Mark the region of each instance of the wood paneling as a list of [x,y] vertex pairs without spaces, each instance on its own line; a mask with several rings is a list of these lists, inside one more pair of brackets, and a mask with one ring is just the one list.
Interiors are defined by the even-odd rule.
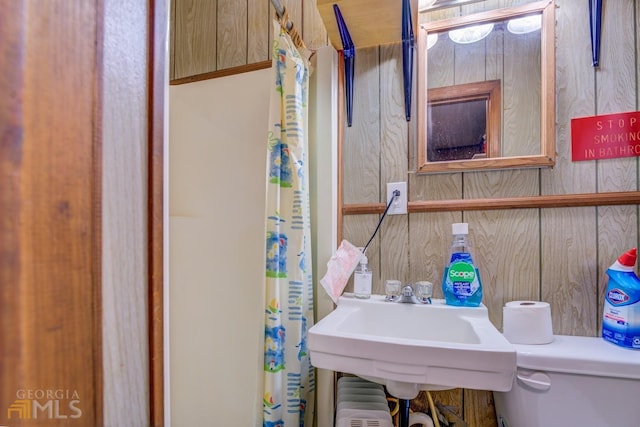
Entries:
[[[353,121],[352,127],[346,127],[346,120],[344,125],[343,164],[343,171],[344,203],[373,203],[381,201],[380,166],[380,108],[381,110],[379,71],[379,47],[360,50],[356,53],[355,70]],[[344,98],[337,101],[344,102]]]
[[270,0],[248,0],[247,17],[247,63],[250,64],[268,60],[270,59],[270,41],[269,36],[271,25],[270,4]]
[[[272,21],[277,16],[270,0],[171,0],[170,76],[171,84],[180,84],[254,70],[257,65],[264,68],[264,61],[270,61],[273,36]],[[302,36],[308,48],[317,49],[328,44],[327,33],[316,6],[316,1],[288,0],[281,0],[281,4],[285,7],[290,21]]]
[[246,1],[228,0],[217,0],[216,53],[217,58],[216,65],[216,69],[223,69],[243,65],[247,63],[247,5]]
[[327,31],[326,30],[314,1],[303,2],[303,21],[302,26],[305,43],[309,49],[315,50],[328,45]]
[[[596,208],[543,209],[541,213],[542,258],[541,271],[541,299],[551,303],[554,334],[596,335],[597,313],[596,301],[597,271],[597,225]],[[595,114],[594,69],[589,66],[589,58],[583,58],[576,52],[590,52],[590,40],[583,36],[589,32],[588,10],[573,2],[562,1],[557,9],[556,71],[558,120],[556,138],[556,167],[552,170],[541,170],[541,194],[565,194],[573,192],[596,192],[595,162],[580,162],[574,163],[570,161],[570,118]]]
[[[281,3],[287,11],[290,21],[302,31],[301,35],[304,35],[304,28],[302,28],[303,22],[303,0],[281,0]],[[314,7],[314,4],[309,4],[310,7]],[[275,16],[275,10],[274,13],[270,16]]]
[[[386,182],[407,182],[408,140],[408,124],[405,118],[405,114],[402,69],[402,52],[401,45],[395,44],[380,47],[380,148],[380,199],[386,206],[387,198]],[[409,252],[408,215],[390,215],[385,220],[385,226],[380,231],[380,241],[381,247],[392,247],[397,249],[380,258],[381,268],[381,289],[384,290],[384,281],[388,279],[398,279],[404,283],[408,281],[409,265]]]
[[[352,127],[346,127],[346,108],[345,106],[344,138],[342,155],[344,160],[342,169],[343,177],[343,196],[345,202],[375,203],[381,201],[380,172],[379,162],[381,154],[380,117],[381,104],[380,100],[379,61],[379,47],[358,50],[355,71],[355,78],[358,83],[354,87],[354,106]],[[364,218],[351,220],[345,218],[344,227],[345,236],[349,235],[352,243],[357,246],[364,247],[375,229],[380,215],[368,215]],[[368,262],[373,271],[373,290],[382,291],[379,247],[381,235],[379,233],[367,249]],[[344,98],[337,101],[344,102]]]
[[[484,266],[481,276],[483,281],[484,292],[483,301],[488,308],[492,322],[496,325],[502,325],[502,308],[509,295],[519,295],[525,299],[534,299],[538,298],[539,278],[539,212],[535,209],[514,209],[502,211],[470,211],[464,213],[464,221],[469,223],[475,247],[475,255],[479,264]],[[513,170],[476,173],[473,180],[465,180],[464,199],[474,199],[534,195],[538,190],[538,180],[531,179],[532,171],[526,170]]]
[[[502,307],[507,301],[525,299],[548,301],[551,305],[554,334],[597,336],[600,330],[602,298],[606,281],[605,269],[622,253],[638,244],[638,159],[617,159],[588,162],[571,162],[571,118],[636,110],[640,92],[636,82],[640,72],[636,64],[640,55],[634,39],[640,30],[639,6],[630,1],[608,5],[603,28],[600,68],[591,68],[588,7],[571,0],[556,0],[556,166],[551,169],[515,170],[415,175],[415,123],[407,127],[408,141],[400,136],[405,123],[398,105],[401,90],[390,73],[395,60],[394,47],[381,48],[377,67],[372,57],[367,59],[367,72],[359,71],[355,87],[371,92],[354,96],[354,124],[357,136],[346,132],[343,163],[345,196],[344,238],[352,242],[365,236],[384,206],[385,183],[407,179],[409,186],[409,215],[389,217],[382,224],[380,246],[370,250],[370,260],[379,251],[381,282],[391,273],[410,283],[420,280],[431,280],[435,285],[435,297],[441,297],[440,282],[451,237],[451,222],[468,221],[484,285],[484,303],[488,306],[491,320],[498,329],[502,328]],[[525,63],[498,63],[489,55],[482,58],[483,67],[476,67],[474,58],[464,55],[461,47],[450,45],[451,54],[434,59],[440,65],[449,64],[448,72],[430,74],[429,87],[462,83],[474,79],[497,78],[503,73],[521,73]],[[459,408],[467,423],[474,426],[496,426],[491,393],[469,390],[455,390],[446,394],[436,393],[435,398]],[[441,18],[499,7],[507,7],[531,2],[524,0],[493,0],[439,11]],[[505,115],[503,131],[513,139],[524,134],[528,140],[539,137],[524,132],[530,125]],[[376,136],[369,115],[357,116],[363,112],[380,113],[380,155],[370,160],[368,150],[378,153]],[[354,215],[357,205],[366,209],[364,215]],[[380,93],[380,107],[370,104],[376,101],[376,90]],[[529,90],[514,86],[512,93]],[[373,292],[383,292],[380,283]],[[374,197],[375,191],[380,191],[380,200]],[[488,38],[486,44],[499,42]],[[519,201],[532,204],[518,206]]]
[[[502,93],[503,99],[503,156],[536,155],[541,153],[541,134],[540,130],[541,122],[541,91],[542,83],[541,74],[530,70],[541,70],[541,40],[539,32],[525,35],[514,35],[506,31],[504,35],[504,55],[499,57],[505,59],[502,65],[504,72]],[[518,55],[518,51],[526,51],[527,55]]]
[[[601,43],[600,66],[595,76],[596,90],[596,114],[605,114],[637,110],[637,90],[629,90],[629,82],[636,78],[636,57],[629,54],[635,47],[633,38],[628,36],[636,31],[634,17],[634,4],[629,2],[611,2],[603,19],[603,26],[607,31]],[[638,243],[638,206],[606,206],[597,209],[598,233],[598,251],[596,308],[602,306],[607,281],[606,270],[619,255],[620,247],[636,247]],[[630,158],[601,160],[597,162],[597,192],[637,190],[638,160]],[[598,331],[601,326],[601,310],[598,310]]]
[[171,43],[173,47],[173,55],[171,59],[171,78],[180,78],[217,70],[217,2],[209,0],[173,0],[172,9],[175,15],[171,21],[174,27],[172,32],[173,36]]

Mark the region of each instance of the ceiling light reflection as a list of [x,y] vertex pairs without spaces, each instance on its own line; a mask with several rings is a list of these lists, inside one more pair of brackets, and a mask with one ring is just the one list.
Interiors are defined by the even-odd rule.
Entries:
[[434,46],[436,43],[438,39],[438,33],[429,33],[427,37],[427,50]]
[[489,24],[484,24],[466,27],[453,30],[449,31],[449,36],[451,40],[457,43],[463,44],[467,44],[476,42],[483,39],[490,34],[493,29],[494,25],[493,23],[487,23]]
[[542,24],[542,15],[537,14],[514,19],[508,21],[507,26],[508,31],[514,34],[524,34],[532,32],[540,29]]

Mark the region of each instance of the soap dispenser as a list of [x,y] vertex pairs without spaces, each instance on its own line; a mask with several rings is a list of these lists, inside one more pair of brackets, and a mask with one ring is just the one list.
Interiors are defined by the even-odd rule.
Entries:
[[368,267],[368,260],[364,252],[354,273],[354,294],[356,298],[366,299],[371,297],[372,290],[372,271]]

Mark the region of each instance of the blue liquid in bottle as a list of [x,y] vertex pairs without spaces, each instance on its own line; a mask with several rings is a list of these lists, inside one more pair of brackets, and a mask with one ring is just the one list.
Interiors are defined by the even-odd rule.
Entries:
[[467,237],[468,233],[468,223],[458,223],[452,225],[453,236],[453,240],[449,262],[444,271],[442,283],[442,288],[446,304],[456,306],[476,307],[480,305],[482,300],[482,284],[479,272],[473,261],[470,245]]
[[640,350],[640,278],[636,275],[634,266],[637,258],[637,249],[633,248],[619,257],[617,261],[606,271],[609,278],[606,290],[603,312],[602,329],[602,336],[605,340],[625,348]]

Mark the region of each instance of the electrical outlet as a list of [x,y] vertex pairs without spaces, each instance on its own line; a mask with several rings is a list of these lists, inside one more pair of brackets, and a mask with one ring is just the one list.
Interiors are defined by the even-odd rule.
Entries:
[[394,183],[387,183],[387,205],[393,196],[393,192],[396,190],[400,191],[400,195],[396,199],[391,205],[388,211],[388,215],[401,214],[407,214],[407,182],[396,182]]

